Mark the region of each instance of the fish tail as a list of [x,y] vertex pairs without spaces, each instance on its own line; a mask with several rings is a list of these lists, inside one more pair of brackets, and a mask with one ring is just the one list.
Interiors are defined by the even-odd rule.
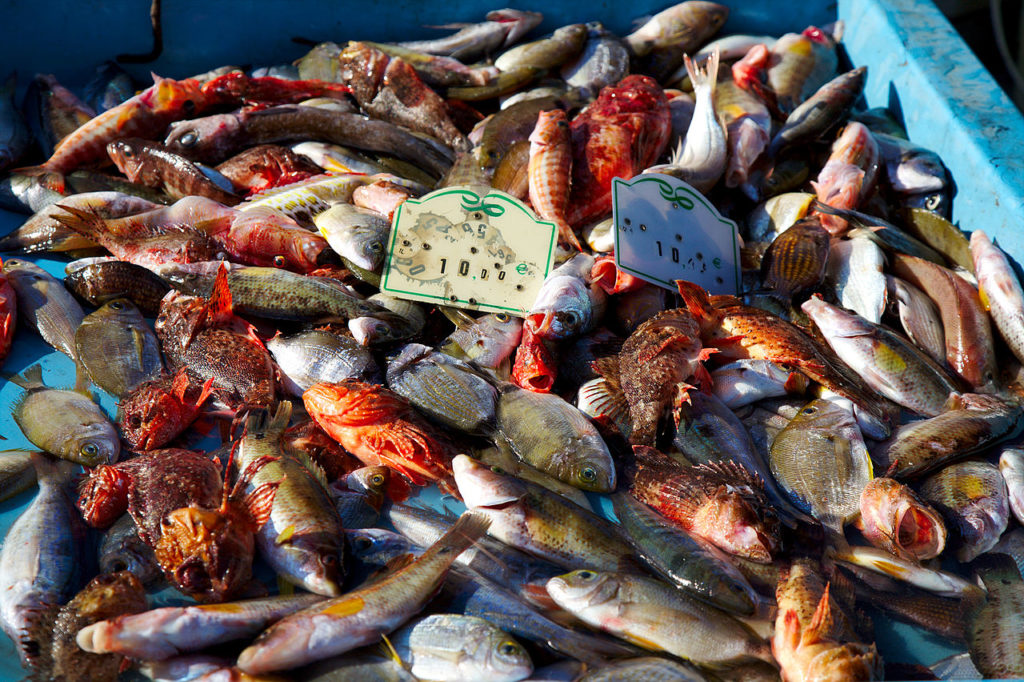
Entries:
[[38,177],[42,185],[51,190],[62,194],[66,194],[66,187],[63,173],[52,169],[43,164],[43,165],[18,168],[11,172],[33,177]]
[[560,241],[565,243],[578,251],[582,251],[583,250],[578,238],[574,231],[567,221],[560,219],[556,221],[558,229],[559,237]]
[[830,612],[831,610],[829,592],[830,592],[830,584],[826,583],[822,596],[815,610],[810,623],[805,631],[803,631],[800,642],[801,646],[807,646],[826,639],[828,634],[825,630],[830,619]]
[[107,235],[106,223],[104,219],[93,212],[58,204],[57,208],[62,209],[66,214],[54,214],[54,218],[61,224],[79,234],[93,240],[101,243]]
[[91,379],[83,363],[78,359],[74,357],[75,367],[75,379],[74,390],[79,393],[91,398],[90,389],[91,383]]
[[490,519],[480,514],[467,511],[461,515],[455,523],[434,545],[442,552],[453,552],[457,556],[474,544],[485,534],[490,524]]
[[21,375],[6,374],[4,375],[9,381],[26,390],[43,387],[42,370],[40,364],[36,364],[25,369]]
[[684,55],[684,61],[686,69],[692,83],[695,94],[699,92],[701,88],[706,88],[710,90],[710,94],[714,95],[716,87],[720,58],[720,52],[716,48],[703,66],[697,65],[688,55]]

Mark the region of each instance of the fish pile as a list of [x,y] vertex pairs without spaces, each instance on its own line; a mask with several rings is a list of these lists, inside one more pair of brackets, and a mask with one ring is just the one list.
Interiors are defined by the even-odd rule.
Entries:
[[[10,79],[0,94],[0,206],[32,215],[0,241],[0,360],[35,333],[75,367],[75,386],[54,387],[37,364],[9,378],[22,391],[11,415],[35,449],[1,453],[0,500],[37,489],[7,533],[0,555],[0,622],[31,679],[112,680],[129,667],[152,679],[445,680],[861,680],[946,674],[954,668],[985,677],[1024,676],[1024,449],[1024,292],[1007,256],[978,228],[967,237],[948,220],[955,187],[937,154],[914,144],[890,112],[861,107],[866,68],[840,69],[841,26],[815,27],[782,36],[716,35],[729,14],[726,5],[692,0],[667,8],[620,37],[596,22],[567,25],[535,38],[541,14],[502,8],[441,38],[400,43],[320,43],[294,64],[248,72],[229,66],[182,80],[160,77],[136,95],[130,74],[105,63],[81,99],[48,75],[31,81],[23,117]],[[451,185],[502,189],[556,225],[560,249],[535,303],[522,317],[413,303],[379,293],[395,212],[402,202]],[[682,278],[670,292],[615,268],[610,183],[644,173],[671,175],[690,184],[742,227],[742,292],[717,296]],[[869,614],[908,622],[968,652],[931,670],[882,661]],[[33,262],[40,253],[68,256],[63,281]],[[118,400],[114,418],[99,406],[92,387]]]

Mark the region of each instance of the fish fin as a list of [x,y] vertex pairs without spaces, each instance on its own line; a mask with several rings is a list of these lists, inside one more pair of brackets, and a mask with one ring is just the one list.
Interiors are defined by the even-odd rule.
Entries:
[[655,448],[644,445],[633,445],[633,452],[635,459],[643,466],[662,466],[666,465],[673,466],[679,466],[676,462],[666,455]]
[[521,589],[521,596],[531,604],[537,606],[545,611],[549,611],[560,608],[553,599],[543,583],[525,583]]
[[708,87],[712,96],[714,95],[716,88],[720,59],[720,51],[716,48],[712,53],[703,66],[696,64],[689,55],[684,55],[684,64],[695,92],[700,87]]
[[682,298],[686,307],[693,316],[699,321],[709,320],[713,317],[712,306],[707,291],[698,285],[684,280],[675,280],[678,292]]
[[789,650],[794,650],[801,644],[801,630],[799,616],[794,609],[788,609],[783,618],[783,624],[781,636],[785,641],[784,647]]
[[629,406],[624,393],[618,384],[606,378],[603,378],[604,387],[591,385],[586,390],[586,396],[600,412],[604,416],[611,420],[613,424],[624,417],[627,421],[629,417]]
[[52,217],[65,227],[70,229],[77,233],[102,245],[111,241],[112,235],[108,232],[106,220],[92,211],[79,209],[72,206],[56,205],[67,214],[54,213]]
[[37,363],[24,370],[21,375],[3,374],[8,380],[27,391],[46,387],[43,382],[41,365]]
[[756,473],[751,472],[741,464],[732,460],[721,460],[702,464],[694,466],[695,470],[709,472],[729,479],[732,481],[744,484],[749,486],[753,489],[759,491],[764,489],[764,483]]
[[290,452],[296,460],[306,468],[314,478],[318,481],[325,491],[329,491],[329,485],[326,474],[322,467],[305,451],[300,449],[291,449]]
[[610,356],[598,358],[591,362],[591,369],[596,373],[607,381],[612,382],[617,386],[621,386],[619,367],[619,360],[617,356],[612,355]]
[[[202,390],[194,405],[198,408],[212,395],[212,390],[214,379],[214,377],[210,377],[202,386]],[[182,401],[184,398],[184,392],[182,395]],[[187,377],[186,379],[186,387],[187,385]]]
[[[694,370],[694,375],[701,390],[707,393],[710,393],[714,382],[710,372],[705,368],[703,364],[698,364]],[[710,349],[717,353],[718,349]]]
[[447,306],[438,306],[440,311],[457,329],[467,329],[476,323],[477,319],[460,309]]
[[67,191],[63,173],[52,169],[44,165],[17,168],[12,170],[11,172],[33,177],[38,177],[42,185],[51,190],[64,195]]
[[410,553],[401,555],[386,562],[383,573],[381,574],[386,575],[396,572],[411,565],[418,558],[413,554]]
[[262,528],[270,519],[274,501],[279,487],[286,477],[282,476],[279,480],[262,484],[243,498],[242,503],[248,512],[255,526],[255,530]]
[[409,670],[409,666],[406,665],[389,639],[386,634],[382,634],[382,643],[379,647],[385,658],[389,658],[397,665],[406,670]]
[[686,346],[695,340],[685,335],[675,335],[663,340],[660,344],[651,346],[645,346],[641,352],[637,354],[636,361],[640,363],[645,363],[649,362],[664,352],[676,347]]
[[91,399],[94,399],[90,389],[92,384],[91,379],[84,365],[79,360],[75,359],[75,382],[73,390]]
[[227,278],[228,274],[227,267],[222,263],[215,277],[212,291],[206,305],[207,317],[210,322],[220,322],[228,320],[233,314],[233,307],[232,298]]
[[807,628],[802,632],[800,640],[800,646],[807,646],[827,639],[828,634],[827,629],[831,620],[830,587],[830,583],[826,583],[822,596],[815,610],[811,620]]
[[483,515],[472,511],[466,511],[458,518],[455,523],[430,549],[439,548],[453,552],[457,555],[477,542],[487,531],[491,523],[490,519]]
[[808,386],[809,380],[804,374],[797,372],[791,372],[787,378],[783,386],[787,393],[801,395],[805,393]]

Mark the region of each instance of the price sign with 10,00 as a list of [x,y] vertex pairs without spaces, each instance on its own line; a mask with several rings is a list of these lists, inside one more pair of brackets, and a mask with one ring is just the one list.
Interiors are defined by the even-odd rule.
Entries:
[[615,228],[615,251],[616,267],[637,277],[675,291],[674,280],[681,279],[699,284],[713,294],[737,294],[740,288],[739,241],[735,223],[721,216],[706,198],[682,180],[662,174],[651,173],[638,176],[628,181],[617,178],[613,179],[613,221]]
[[417,200],[410,199],[401,205],[395,215],[381,287],[382,292],[399,298],[490,312],[501,312],[524,317],[535,300],[542,282],[552,268],[557,230],[553,223],[539,220],[526,206],[509,194],[483,187],[459,186],[435,191]]

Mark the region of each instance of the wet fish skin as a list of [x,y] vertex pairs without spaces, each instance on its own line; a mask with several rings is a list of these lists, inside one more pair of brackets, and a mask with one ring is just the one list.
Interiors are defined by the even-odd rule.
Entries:
[[497,370],[508,360],[520,342],[523,323],[521,318],[511,316],[503,313],[485,315],[474,320],[465,321],[442,342],[438,349],[454,357],[470,361],[484,369]]
[[553,578],[547,584],[548,592],[558,604],[588,624],[653,651],[664,651],[701,665],[716,667],[751,659],[773,661],[767,645],[739,622],[727,614],[659,581],[645,577],[584,569]]
[[159,582],[162,576],[160,568],[152,548],[142,541],[138,533],[138,529],[132,517],[126,512],[112,526],[105,531],[98,552],[98,562],[101,573],[116,573],[122,571],[129,571],[145,585],[151,586]]
[[139,183],[163,192],[176,200],[191,195],[204,196],[225,205],[236,205],[242,198],[212,181],[207,174],[188,159],[163,149],[160,145],[136,138],[127,138],[110,142],[107,146],[107,153],[116,166],[130,181]]
[[838,301],[843,307],[853,311],[870,322],[876,324],[880,323],[886,305],[887,297],[886,277],[883,272],[885,263],[883,251],[873,242],[866,239],[849,239],[833,243],[830,247],[829,261],[826,273],[826,279],[835,290]]
[[134,304],[127,299],[113,299],[86,317],[75,333],[77,356],[95,384],[118,398],[122,398],[144,381],[159,378],[164,371],[157,337]]
[[114,299],[125,298],[131,301],[145,316],[155,317],[159,310],[160,301],[172,288],[163,280],[146,268],[124,261],[107,261],[87,265],[66,275],[64,282],[70,291],[78,297],[93,306],[99,307]]
[[290,596],[280,596],[224,603],[159,608],[127,615],[106,618],[82,629],[77,636],[78,645],[84,650],[93,653],[115,653],[132,658],[147,660],[165,660],[190,652],[257,634],[268,625],[284,616],[324,600],[323,596],[304,593]]
[[653,50],[671,48],[681,53],[691,54],[698,48],[725,23],[729,11],[728,7],[712,2],[689,1],[676,4],[656,14],[636,30],[624,38],[634,55],[645,56]]
[[711,372],[713,394],[731,409],[736,409],[766,398],[780,397],[789,394],[802,394],[807,388],[807,377],[797,372],[792,372],[768,360],[742,359],[719,367]]
[[922,497],[934,505],[943,515],[951,529],[955,528],[959,538],[957,557],[964,564],[993,547],[1008,524],[1010,513],[1006,484],[997,467],[986,462],[967,461],[950,465],[925,479],[919,489]]
[[969,620],[968,639],[970,658],[984,678],[1010,678],[1024,676],[1024,659],[1019,646],[1014,646],[1021,638],[1021,615],[1024,604],[1024,585],[1019,571],[1012,560],[1001,554],[990,554],[978,559],[975,564],[978,576],[988,591],[985,601]]
[[863,90],[867,67],[859,67],[851,71],[841,74],[821,87],[816,93],[793,110],[786,119],[785,123],[772,140],[767,151],[770,156],[776,156],[785,148],[799,142],[815,139],[827,131],[853,103]]
[[[414,562],[373,584],[290,615],[274,624],[239,656],[238,667],[245,672],[255,674],[289,668],[343,653],[356,647],[376,642],[381,636],[394,630],[411,616],[420,611],[444,580],[448,570],[459,554],[487,531],[488,520],[470,513],[465,515],[436,543]],[[325,640],[313,637],[309,628],[314,625],[321,633],[324,628],[335,635]]]
[[608,298],[604,290],[593,283],[590,278],[594,258],[588,254],[578,253],[553,271],[544,279],[535,301],[531,306],[524,324],[530,327],[535,335],[543,339],[563,340],[584,334],[592,330],[603,317]]
[[581,682],[638,682],[648,680],[657,680],[685,682],[704,682],[707,678],[697,669],[667,658],[640,656],[611,662],[607,662],[587,672],[577,679]]
[[579,410],[555,395],[530,392],[506,383],[500,387],[497,408],[497,427],[518,457],[528,464],[570,485],[593,492],[610,492],[616,486],[616,469],[607,447],[595,428]]
[[125,614],[137,613],[146,610],[146,597],[144,589],[138,578],[127,570],[116,573],[98,575],[57,612],[53,625],[53,634],[48,653],[49,662],[42,665],[54,679],[78,680],[99,679],[108,679],[116,676],[125,660],[120,656],[96,656],[79,648],[76,642],[76,635],[81,629],[101,620]]
[[710,543],[698,540],[679,529],[669,525],[658,515],[628,494],[616,493],[612,498],[616,516],[634,547],[647,564],[662,578],[682,588],[692,595],[727,612],[743,615],[752,615],[759,599],[751,586],[720,550]]
[[31,459],[33,451],[23,450],[9,450],[0,452],[0,502],[10,499],[36,485],[37,475]]
[[41,449],[56,456],[89,467],[116,462],[120,451],[120,441],[116,430],[100,407],[88,397],[78,392],[48,388],[42,382],[42,373],[39,364],[26,369],[21,377],[12,377],[11,381],[25,389],[25,394],[15,408],[13,416],[27,438]]
[[595,97],[602,88],[613,84],[625,77],[629,69],[629,54],[624,41],[606,30],[599,22],[587,23],[588,31],[587,39],[581,52],[576,58],[562,65],[560,74],[568,85],[582,89],[584,93],[590,97]]
[[571,59],[582,50],[587,34],[587,30],[585,24],[572,24],[555,30],[551,36],[530,43],[522,44],[505,51],[495,59],[494,65],[501,71],[509,71],[517,68],[528,67],[543,69],[555,67]]
[[390,222],[378,213],[346,204],[340,203],[315,216],[313,222],[332,248],[338,255],[365,270],[376,273],[381,272],[386,254],[387,242],[390,235]]
[[593,511],[592,506],[583,490],[560,480],[524,462],[518,458],[504,439],[495,438],[494,446],[478,450],[473,455],[487,466],[498,467],[511,475],[541,486],[570,500],[585,509]]
[[493,432],[496,420],[497,390],[467,364],[422,344],[407,344],[400,349],[394,359],[388,364],[386,376],[388,386],[407,399],[423,413],[444,425],[472,434],[486,435]]
[[958,388],[956,380],[922,351],[886,328],[830,304],[817,296],[804,302],[800,308],[809,315],[837,355],[860,375],[866,384],[891,400],[922,415],[931,417],[943,413],[948,396]]
[[490,519],[490,535],[516,548],[568,569],[588,567],[604,570],[618,570],[631,567],[633,551],[614,524],[544,488],[488,468],[464,455],[459,455],[453,461],[456,482],[468,508]]
[[400,660],[409,662],[413,675],[425,679],[492,680],[496,682],[515,682],[529,677],[533,670],[532,660],[524,648],[506,633],[479,617],[448,614],[434,614],[409,623],[389,638]]
[[19,313],[30,326],[36,329],[47,343],[73,360],[76,360],[75,332],[85,317],[83,309],[65,288],[62,283],[34,263],[18,259],[8,259],[3,264],[3,271],[17,295]]
[[1018,359],[1024,357],[1024,292],[1018,279],[1004,252],[993,244],[983,230],[976,230],[971,234],[970,243],[971,253],[978,282],[978,289],[982,304],[989,312],[995,325],[1011,350]]
[[938,307],[932,301],[926,294],[916,287],[898,278],[886,274],[886,286],[891,300],[895,302],[902,326],[908,337],[934,360],[944,366],[946,362],[945,335]]
[[504,9],[488,12],[486,21],[462,26],[451,26],[460,30],[447,37],[429,40],[409,41],[398,43],[402,48],[449,57],[466,62],[480,56],[487,55],[503,45],[507,46],[512,44],[520,37],[537,26],[542,18],[541,13],[511,9]]
[[1000,456],[998,464],[1006,484],[1011,509],[1015,517],[1021,522],[1024,517],[1024,451],[1017,448],[1004,448]]
[[320,330],[312,330],[288,336],[278,335],[264,342],[284,376],[290,382],[288,391],[291,395],[299,396],[315,384],[322,382],[332,383],[348,379],[372,382],[380,382],[380,369],[367,348],[347,337]]
[[761,271],[765,286],[786,301],[819,286],[824,279],[830,256],[829,237],[818,218],[803,218],[774,239],[763,256]]
[[568,119],[561,109],[539,112],[536,125],[529,137],[530,147],[528,170],[528,185],[530,202],[540,218],[554,222],[558,228],[559,240],[578,250],[582,250],[578,239],[564,217],[568,204],[572,158]]
[[947,534],[942,517],[910,488],[890,478],[880,477],[870,481],[864,486],[860,496],[860,518],[857,525],[869,542],[900,557],[921,561],[939,556],[945,547]]
[[[46,610],[57,608],[72,596],[80,581],[84,565],[82,558],[85,548],[85,529],[72,501],[71,482],[76,467],[69,462],[56,460],[40,452],[32,457],[39,478],[39,493],[9,528],[0,551],[0,623],[7,634],[16,644],[21,665],[27,668],[39,659],[40,618]],[[46,557],[38,562],[35,557]]]

